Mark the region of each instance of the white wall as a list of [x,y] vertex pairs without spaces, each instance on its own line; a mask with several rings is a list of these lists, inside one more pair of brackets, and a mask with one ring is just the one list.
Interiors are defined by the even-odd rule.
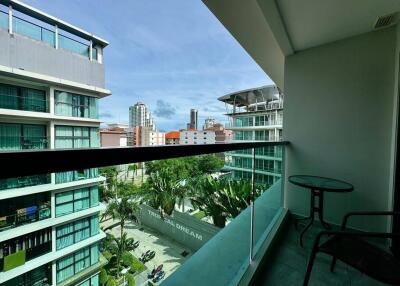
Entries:
[[[290,141],[291,145],[287,148],[286,177],[296,174],[308,174],[332,177],[350,182],[355,186],[355,192],[348,194],[326,194],[325,199],[325,219],[338,224],[345,213],[357,210],[389,210],[392,195],[391,184],[392,153],[394,98],[395,93],[396,39],[395,28],[370,33],[300,52],[286,58],[285,65],[285,86],[284,139]],[[293,212],[303,215],[308,214],[309,202],[309,193],[286,182],[285,190],[286,194],[285,205]],[[366,220],[359,220],[354,223],[356,228],[382,230],[387,227],[387,220],[370,219]]]

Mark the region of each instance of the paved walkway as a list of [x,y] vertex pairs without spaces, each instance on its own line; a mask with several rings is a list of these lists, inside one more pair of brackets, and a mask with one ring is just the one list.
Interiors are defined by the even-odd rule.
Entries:
[[[153,250],[157,253],[153,259],[146,263],[146,265],[150,272],[153,268],[163,263],[163,269],[166,273],[166,277],[172,273],[188,259],[190,255],[184,257],[180,254],[184,251],[190,252],[188,249],[167,237],[153,230],[146,227],[139,226],[130,222],[126,224],[125,229],[129,237],[131,237],[140,242],[139,247],[133,251],[134,255],[139,258],[141,254],[149,250]],[[118,226],[108,231],[114,235],[114,236],[119,237],[120,233],[120,227]]]

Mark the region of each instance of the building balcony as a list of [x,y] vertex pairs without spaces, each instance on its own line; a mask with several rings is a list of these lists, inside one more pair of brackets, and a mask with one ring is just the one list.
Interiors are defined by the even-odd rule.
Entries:
[[51,228],[38,231],[5,241],[0,243],[1,254],[0,259],[0,271],[6,272],[23,265],[27,262],[45,254],[51,251],[52,247],[51,242]]
[[[11,213],[7,211],[8,215],[4,215],[0,217],[0,231],[8,230],[14,228],[27,224],[33,223],[42,220],[50,218],[51,216],[50,201],[46,202],[43,202],[38,205],[33,205],[28,207],[20,208],[16,209],[15,211]],[[7,201],[1,201],[0,205],[2,206],[2,212],[4,213],[3,209],[7,207]]]
[[[309,252],[310,242],[315,236],[315,232],[308,233],[305,242],[305,248],[301,248],[297,243],[298,233],[293,231],[290,222],[293,215],[285,206],[285,201],[293,194],[284,192],[288,184],[283,172],[289,169],[286,164],[280,168],[272,170],[279,175],[270,180],[260,182],[264,184],[261,192],[256,192],[254,197],[253,206],[246,207],[236,216],[229,219],[229,223],[199,247],[183,265],[164,281],[162,285],[203,285],[205,280],[214,285],[239,285],[253,283],[252,285],[263,285],[263,283],[280,283],[284,285],[295,285],[301,283],[305,262]],[[24,159],[34,162],[36,158],[41,158],[42,163],[34,169],[30,166],[23,166],[17,170],[21,174],[28,175],[50,169],[59,172],[74,169],[78,167],[87,168],[112,164],[124,164],[188,156],[224,152],[244,154],[262,154],[274,151],[281,156],[281,162],[286,162],[285,155],[292,147],[285,142],[254,142],[250,143],[216,144],[189,146],[182,145],[153,147],[92,149],[38,151],[24,154]],[[254,180],[258,183],[260,173],[257,169],[256,157],[253,162],[246,166],[241,166],[247,175],[242,177],[250,181],[252,177],[253,164],[255,164]],[[22,152],[0,153],[0,158],[6,163],[22,156]],[[355,272],[349,272],[337,280],[351,279],[358,281]],[[293,277],[285,275],[281,276],[281,269],[290,269]],[[314,281],[323,281],[330,275],[328,271],[325,278],[317,275]],[[11,169],[1,176],[8,176],[17,171]],[[78,161],[70,160],[72,154]],[[264,275],[256,274],[256,268]],[[341,266],[337,270],[343,274]],[[279,239],[283,236],[288,238],[284,240]],[[283,254],[273,255],[276,251]],[[370,281],[363,276],[363,281]],[[272,267],[266,262],[273,263]],[[226,173],[222,176],[231,176]],[[262,269],[268,269],[265,273]]]
[[[83,85],[87,87],[97,88],[106,94],[110,92],[104,89],[105,83],[103,60],[103,49],[107,46],[108,42],[85,31],[18,1],[8,0],[0,3],[0,42],[3,48],[0,58],[0,67],[15,69],[9,72],[14,73],[24,72],[39,79],[48,80],[50,76],[56,81],[62,80]],[[30,53],[25,52],[30,49]]]

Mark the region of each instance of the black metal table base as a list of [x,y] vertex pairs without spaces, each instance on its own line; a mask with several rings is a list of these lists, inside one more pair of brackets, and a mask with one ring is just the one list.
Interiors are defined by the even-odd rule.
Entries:
[[[317,213],[320,222],[324,228],[329,229],[331,228],[329,224],[323,220],[323,191],[321,191],[317,189],[311,189],[311,194],[310,211],[309,216],[305,218],[297,219],[296,218],[295,225],[295,226],[297,230],[298,222],[306,220],[310,220],[306,226],[305,226],[301,232],[299,240],[300,242],[300,246],[303,247],[303,237],[306,231],[311,227],[314,222],[315,217],[315,213]],[[317,198],[318,196],[318,206],[316,206],[315,201],[316,196]]]

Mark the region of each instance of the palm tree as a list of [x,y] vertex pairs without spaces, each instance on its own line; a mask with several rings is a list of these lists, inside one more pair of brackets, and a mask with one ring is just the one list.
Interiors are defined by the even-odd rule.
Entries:
[[137,164],[132,164],[128,166],[128,174],[131,170],[132,172],[132,182],[134,182],[134,176],[136,175],[138,168]]
[[122,237],[126,221],[130,219],[136,220],[135,212],[139,209],[136,203],[131,200],[126,196],[124,196],[118,199],[115,199],[110,203],[107,205],[107,209],[103,215],[106,216],[110,216],[114,219],[116,219],[120,220],[120,224],[121,230],[120,237]]
[[[215,225],[219,227],[224,227],[226,223],[226,219],[228,216],[233,218],[240,214],[242,210],[246,208],[250,203],[252,188],[251,182],[245,180],[237,181],[233,181],[226,178],[215,179],[210,176],[204,176],[199,178],[196,178],[192,184],[191,199],[193,205],[206,213],[207,215],[212,217]],[[260,188],[256,186],[255,193],[256,198],[261,192]]]
[[116,263],[117,261],[117,278],[119,278],[120,274],[122,255],[123,253],[127,251],[131,251],[135,249],[134,244],[134,239],[132,238],[128,238],[126,232],[122,233],[122,234],[120,238],[112,237],[112,242],[110,246],[112,252],[116,253],[117,258]]
[[183,185],[181,181],[177,181],[172,178],[168,170],[161,170],[150,174],[147,182],[143,185],[139,194],[143,201],[147,202],[150,206],[160,211],[160,215],[163,219],[165,213],[171,215],[175,207],[176,202],[177,198],[182,192]]

